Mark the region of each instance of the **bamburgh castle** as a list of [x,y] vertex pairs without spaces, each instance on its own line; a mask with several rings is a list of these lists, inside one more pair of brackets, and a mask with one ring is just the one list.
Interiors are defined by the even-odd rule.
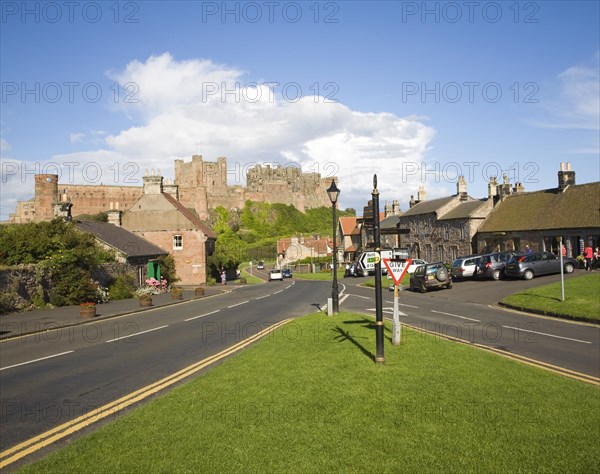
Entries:
[[[179,200],[184,206],[195,210],[201,219],[207,219],[209,210],[221,206],[229,209],[242,208],[247,200],[272,203],[292,204],[301,211],[311,208],[330,205],[326,190],[332,178],[321,178],[320,173],[304,173],[298,167],[266,166],[257,165],[247,171],[246,180],[247,186],[236,185],[232,186],[227,184],[227,159],[219,156],[216,162],[205,162],[201,155],[193,155],[191,162],[175,160],[175,181],[164,184],[164,191]],[[127,210],[143,195],[143,186],[74,185],[58,183],[58,175],[52,174],[35,175],[35,195],[31,200],[17,202],[16,213],[9,215],[9,223],[22,223],[49,220],[53,218],[57,203],[71,204],[72,215],[95,214],[113,209]]]

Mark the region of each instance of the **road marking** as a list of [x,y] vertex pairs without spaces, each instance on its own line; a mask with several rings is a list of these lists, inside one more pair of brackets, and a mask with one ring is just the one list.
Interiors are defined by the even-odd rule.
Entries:
[[49,359],[75,352],[72,350],[70,351],[64,352],[57,354],[52,355],[25,362],[20,363],[5,367],[0,368],[0,371],[24,365],[34,363],[40,361]]
[[137,336],[143,334],[154,331],[164,328],[168,327],[168,325],[164,325],[159,327],[131,334],[124,336],[119,337],[105,341],[107,343],[114,342],[131,337]]
[[348,294],[348,296],[352,296],[364,299],[370,300],[373,298],[363,296],[361,295],[352,294]]
[[[389,314],[393,314],[393,307],[384,307],[383,309],[382,307],[382,312],[385,313]],[[398,312],[399,316],[408,316],[408,315],[401,311]],[[366,310],[369,311],[371,311],[376,312],[376,308],[370,308]]]
[[340,300],[339,299],[339,304],[341,304],[347,299],[349,295],[347,294],[343,296],[342,296]]
[[197,316],[189,318],[184,320],[185,322],[193,320],[204,317],[209,315],[214,314],[220,311],[221,310],[217,310]]
[[480,322],[480,320],[475,319],[458,315],[450,313],[442,312],[434,310],[431,310],[431,312],[435,313],[442,314],[455,317],[462,319],[463,319],[476,322]]
[[227,307],[229,310],[229,308],[233,308],[247,303],[250,301],[248,300],[241,302]]
[[286,319],[269,327],[250,337],[210,357],[204,359],[158,381],[129,394],[113,402],[107,404],[88,413],[27,440],[4,451],[0,452],[0,470],[24,457],[37,451],[108,416],[119,413],[126,408],[168,387],[218,361],[242,349],[291,321],[291,319]]
[[[419,307],[417,306],[407,304],[399,303],[398,303],[399,306],[403,306],[418,309]],[[386,303],[391,304],[393,304],[393,301],[386,301]]]
[[563,339],[581,343],[592,344],[592,342],[575,339],[556,335],[529,330],[514,327],[506,326],[502,326],[502,327],[519,331],[527,332],[545,336]]
[[278,291],[273,293],[273,295],[278,294],[284,291],[285,290],[280,290]]
[[270,296],[272,295],[265,295],[260,297],[255,298],[255,300],[258,300],[269,297]]

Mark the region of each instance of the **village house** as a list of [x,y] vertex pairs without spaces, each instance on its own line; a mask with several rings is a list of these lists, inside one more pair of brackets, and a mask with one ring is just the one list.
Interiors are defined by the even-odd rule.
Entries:
[[197,216],[178,201],[178,191],[176,185],[163,186],[163,176],[153,174],[144,176],[143,195],[122,215],[121,222],[115,222],[125,228],[173,255],[177,274],[181,285],[198,285],[206,283],[207,271],[207,257],[213,253],[216,239],[216,233],[200,220]]
[[341,255],[340,262],[352,262],[361,247],[361,238],[360,240],[361,233],[357,218],[353,216],[344,216],[339,218],[338,230],[339,240],[338,238],[339,246],[342,252]]
[[320,236],[310,237],[305,237],[301,235],[277,240],[277,252],[280,257],[280,264],[284,265],[301,260],[330,256],[332,255],[333,243],[330,237],[321,238]]
[[600,181],[576,186],[575,173],[569,165],[562,164],[558,173],[558,187],[508,196],[501,200],[495,207],[477,234],[477,247],[480,252],[505,251],[523,251],[526,245],[537,251],[549,251],[555,253],[559,252],[559,243],[561,236],[565,245],[567,256],[578,256],[586,245],[590,245],[594,248],[600,245]]

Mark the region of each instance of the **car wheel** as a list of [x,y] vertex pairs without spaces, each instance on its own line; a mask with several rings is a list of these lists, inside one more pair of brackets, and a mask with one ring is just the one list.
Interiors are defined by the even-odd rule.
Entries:
[[564,269],[566,273],[572,273],[574,271],[574,267],[571,263],[567,263],[566,265],[565,263]]
[[421,283],[420,286],[420,291],[421,293],[425,293],[427,292],[427,288],[426,288],[424,283]]
[[501,274],[500,270],[494,270],[492,273],[492,279],[495,280],[500,280]]
[[436,275],[437,280],[441,282],[446,281],[448,276],[448,272],[447,272],[446,268],[442,267],[437,270]]
[[451,289],[452,288],[452,284],[451,282],[447,284],[446,287],[447,289]]
[[528,269],[524,272],[523,276],[525,280],[531,280],[534,276],[534,274],[532,270]]

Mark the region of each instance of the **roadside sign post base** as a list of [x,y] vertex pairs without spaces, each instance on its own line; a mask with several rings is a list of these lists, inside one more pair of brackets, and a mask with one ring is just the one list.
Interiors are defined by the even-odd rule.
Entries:
[[400,345],[401,339],[401,324],[399,319],[398,296],[398,292],[399,290],[398,285],[395,285],[394,292],[393,316],[392,331],[392,344],[398,346],[396,345]]

